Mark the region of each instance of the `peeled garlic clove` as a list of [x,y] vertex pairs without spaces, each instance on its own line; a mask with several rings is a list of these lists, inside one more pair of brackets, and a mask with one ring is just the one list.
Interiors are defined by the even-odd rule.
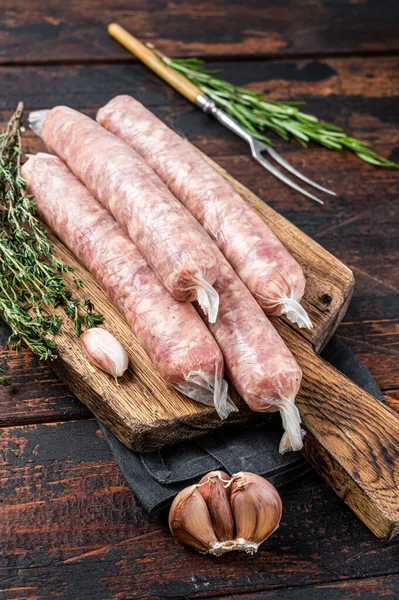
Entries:
[[210,515],[206,503],[199,491],[197,485],[192,485],[181,491],[175,498],[171,506],[169,514],[169,525],[171,533],[182,542],[204,553],[216,550],[220,545],[216,537],[212,524]]
[[230,488],[224,487],[230,481],[230,477],[226,473],[219,471],[213,471],[204,476],[200,481],[198,485],[198,490],[204,499],[208,508],[215,533],[219,541],[224,541],[233,540],[234,536],[234,520],[230,505]]
[[252,473],[241,472],[232,476],[231,493],[230,501],[236,528],[236,541],[240,548],[249,553],[253,553],[257,551],[259,545],[264,541],[278,528],[282,513],[282,505],[280,497],[273,485],[261,477]]
[[102,370],[115,377],[116,381],[118,377],[122,376],[128,367],[129,359],[126,351],[122,345],[113,335],[103,328],[90,328],[84,332],[80,339],[84,350],[93,364]]

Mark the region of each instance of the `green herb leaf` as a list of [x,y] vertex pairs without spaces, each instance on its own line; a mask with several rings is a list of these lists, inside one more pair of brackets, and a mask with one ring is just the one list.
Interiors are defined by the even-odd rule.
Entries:
[[[56,358],[52,337],[60,332],[61,319],[55,312],[56,306],[63,306],[66,315],[73,321],[76,335],[80,336],[84,327],[100,322],[103,318],[96,313],[90,300],[80,301],[72,298],[72,293],[65,285],[64,274],[73,271],[72,267],[63,263],[54,256],[54,250],[41,223],[36,216],[36,206],[33,197],[26,192],[25,183],[20,171],[22,154],[21,135],[24,130],[22,123],[23,104],[19,103],[4,132],[0,137],[0,312],[13,331],[9,339],[12,348],[18,352],[23,345],[29,348],[41,359],[52,360]],[[74,279],[75,288],[81,288],[83,283],[81,279]],[[0,385],[7,385],[10,378],[0,377]]]
[[305,102],[285,102],[267,99],[261,92],[250,91],[213,76],[219,71],[207,69],[203,61],[195,58],[184,59],[172,58],[167,57],[155,50],[160,59],[175,70],[184,74],[187,78],[198,86],[200,90],[214,101],[216,105],[230,114],[240,123],[243,128],[256,138],[272,146],[271,140],[264,135],[264,130],[269,129],[287,141],[292,138],[298,141],[302,146],[307,147],[309,141],[315,142],[332,150],[341,151],[345,148],[349,149],[364,161],[377,166],[384,167],[398,168],[397,164],[376,154],[366,143],[346,135],[342,129],[335,125],[319,121],[316,116],[299,111],[297,107]]

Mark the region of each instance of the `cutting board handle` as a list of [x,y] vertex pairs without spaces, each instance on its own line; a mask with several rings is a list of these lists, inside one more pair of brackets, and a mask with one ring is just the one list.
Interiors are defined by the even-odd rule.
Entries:
[[306,432],[303,452],[306,457],[329,483],[338,495],[377,536],[384,539],[393,539],[399,532],[399,415],[363,390],[329,364],[316,355],[309,344],[300,340],[299,335],[291,340],[286,340],[299,361],[304,373],[302,388],[297,402]]

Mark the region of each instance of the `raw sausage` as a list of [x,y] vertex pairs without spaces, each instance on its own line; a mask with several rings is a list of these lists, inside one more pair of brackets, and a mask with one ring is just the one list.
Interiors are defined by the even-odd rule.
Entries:
[[299,412],[294,402],[301,383],[302,373],[292,354],[251,294],[226,260],[222,257],[219,277],[215,285],[220,297],[219,314],[216,323],[207,325],[222,351],[228,376],[236,389],[252,410],[259,412],[271,412],[280,411],[285,432],[280,443],[280,452],[301,449],[303,433],[300,426],[301,421]]
[[143,157],[180,201],[203,226],[268,315],[286,314],[289,320],[303,327],[312,327],[311,321],[300,303],[305,287],[305,277],[300,266],[274,234],[225,179],[210,166],[191,145],[169,128],[139,102],[128,96],[117,96],[97,113],[97,122],[122,139]]
[[132,328],[140,343],[164,379],[186,395],[205,404],[213,404],[222,418],[226,417],[234,408],[227,396],[227,384],[223,378],[223,359],[219,348],[192,305],[175,300],[161,284],[136,247],[111,216],[58,158],[44,153],[40,153],[28,159],[22,169],[29,190],[35,197],[39,215],[94,276]]
[[212,286],[218,275],[217,264],[212,241],[194,218],[173,196],[162,181],[134,150],[88,117],[68,107],[58,106],[49,111],[39,111],[30,115],[30,122],[33,130],[41,135],[48,149],[58,155],[91,192],[111,213],[132,239],[164,285],[175,298],[182,301],[198,300],[211,322],[216,320],[218,305],[218,297]]

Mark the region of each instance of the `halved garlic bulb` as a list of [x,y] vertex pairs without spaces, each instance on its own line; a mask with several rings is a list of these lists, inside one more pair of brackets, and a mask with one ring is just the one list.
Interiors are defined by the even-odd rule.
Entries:
[[279,494],[272,484],[256,474],[244,472],[237,473],[230,478],[222,471],[213,471],[204,476],[199,483],[186,488],[175,497],[169,512],[169,524],[172,534],[184,543],[203,553],[218,555],[235,550],[243,551],[252,554],[257,552],[259,545],[269,537],[277,528],[280,522],[282,511],[282,504]]

